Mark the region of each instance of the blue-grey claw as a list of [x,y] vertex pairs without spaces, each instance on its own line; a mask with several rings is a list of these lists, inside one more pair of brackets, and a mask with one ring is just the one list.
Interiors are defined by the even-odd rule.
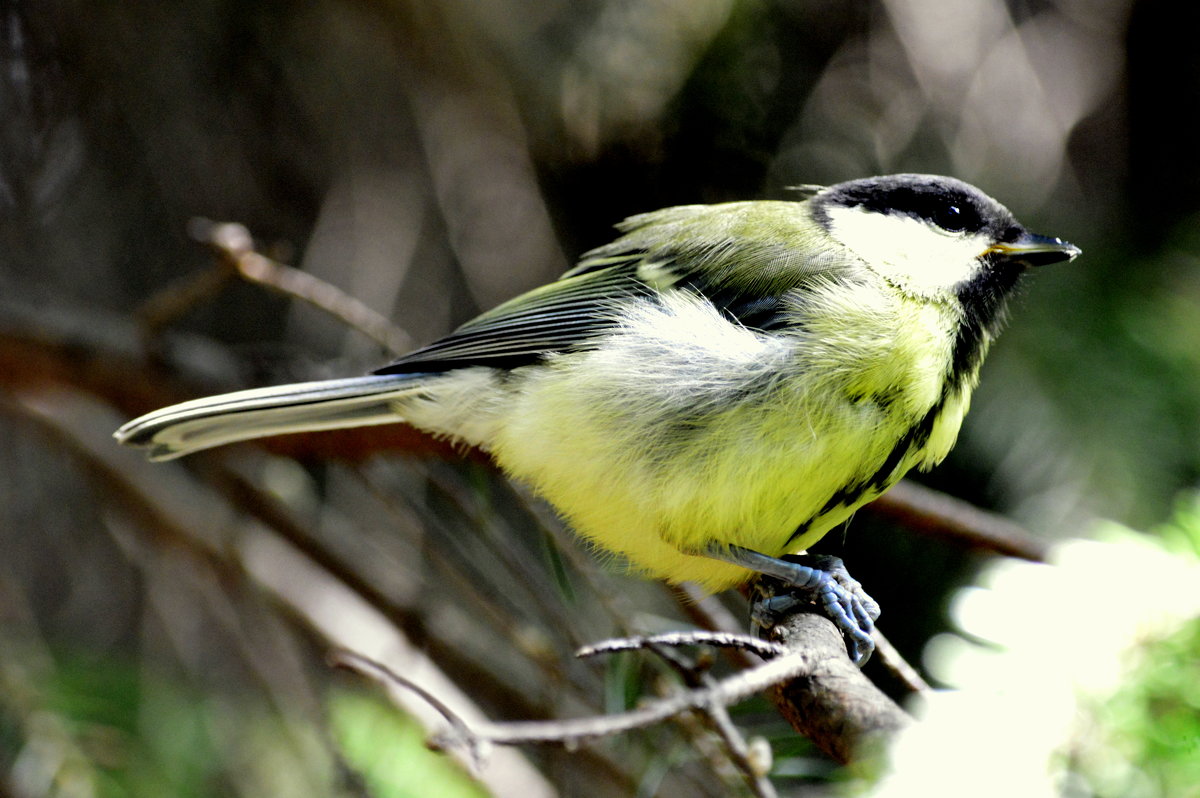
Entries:
[[843,634],[850,657],[860,667],[869,659],[875,648],[872,636],[875,621],[880,615],[879,605],[863,590],[861,584],[850,576],[839,558],[826,555],[787,555],[780,559],[739,547],[713,548],[708,555],[757,571],[765,576],[760,581],[759,595],[752,607],[751,616],[754,623],[763,628],[770,628],[783,616],[802,604],[817,603]]

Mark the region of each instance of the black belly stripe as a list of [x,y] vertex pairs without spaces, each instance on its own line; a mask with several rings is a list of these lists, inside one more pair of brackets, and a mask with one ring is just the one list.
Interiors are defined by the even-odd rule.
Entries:
[[789,546],[808,532],[812,524],[812,519],[799,525],[788,538],[784,545],[785,548]]
[[[963,312],[957,326],[941,395],[932,407],[899,438],[880,466],[867,478],[850,483],[835,491],[815,515],[796,529],[788,540],[788,545],[804,535],[818,519],[841,508],[854,507],[869,495],[879,496],[901,477],[894,472],[909,454],[918,451],[928,443],[934,427],[952,392],[960,394],[967,391],[979,369],[990,339],[994,337],[1002,323],[1006,301],[1024,269],[992,259],[974,280],[960,287],[958,296]],[[886,408],[895,398],[890,396],[880,405]]]
[[945,406],[949,393],[949,386],[945,386],[938,400],[923,417],[906,432],[896,444],[881,466],[866,482],[866,489],[880,494],[894,483],[892,475],[907,454],[925,446],[931,436],[933,429]]
[[799,526],[792,534],[785,545],[789,545],[807,533],[814,521],[838,509],[855,506],[869,493],[877,496],[890,488],[895,481],[892,474],[910,452],[918,450],[926,444],[931,436],[933,428],[945,405],[949,395],[949,385],[931,409],[902,435],[882,463],[871,476],[851,483],[835,491],[821,509],[809,520]]

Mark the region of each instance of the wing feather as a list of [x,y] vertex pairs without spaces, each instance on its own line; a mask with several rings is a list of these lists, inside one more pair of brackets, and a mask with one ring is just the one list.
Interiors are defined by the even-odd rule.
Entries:
[[653,297],[661,292],[685,290],[704,296],[729,318],[754,329],[772,330],[788,324],[786,295],[837,266],[819,252],[813,256],[813,223],[803,202],[759,202],[706,206],[681,206],[631,218],[619,227],[626,234],[614,242],[585,254],[579,265],[554,282],[517,297],[465,323],[449,335],[398,359],[375,373],[382,374],[440,371],[475,365],[510,368],[536,363],[555,353],[587,349],[601,335],[619,323],[621,302],[634,296]]
[[466,323],[449,335],[402,357],[376,372],[381,374],[447,370],[472,365],[512,368],[538,362],[551,353],[586,347],[590,339],[616,324],[616,304],[620,299],[635,295],[650,295],[651,289],[636,278],[636,266],[629,260],[602,270],[564,278],[518,297]]

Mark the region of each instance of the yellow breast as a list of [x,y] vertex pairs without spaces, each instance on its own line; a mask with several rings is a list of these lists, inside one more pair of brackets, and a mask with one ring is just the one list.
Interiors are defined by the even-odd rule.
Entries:
[[[570,355],[515,382],[506,417],[490,447],[500,465],[546,497],[586,539],[653,576],[720,589],[745,580],[745,570],[689,554],[717,541],[776,555],[805,547],[838,524],[875,493],[871,483],[911,426],[940,401],[950,351],[946,326],[953,322],[937,309],[871,291],[853,292],[842,286],[819,297],[812,324],[800,325],[794,335],[763,335],[728,322],[705,302],[683,293],[632,310],[621,329],[594,351]],[[902,452],[894,477],[916,464],[942,459],[957,432],[966,400],[956,397],[938,418],[919,453]],[[860,495],[840,504],[837,498],[851,485],[864,486]],[[869,331],[866,335],[846,335],[853,329]]]

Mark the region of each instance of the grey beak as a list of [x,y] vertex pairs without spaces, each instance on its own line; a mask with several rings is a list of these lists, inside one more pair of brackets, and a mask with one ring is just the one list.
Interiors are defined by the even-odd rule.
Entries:
[[1014,241],[995,244],[988,249],[988,253],[996,255],[1003,259],[1024,264],[1031,267],[1045,265],[1072,260],[1082,252],[1079,248],[1056,237],[1050,237],[1026,232]]

